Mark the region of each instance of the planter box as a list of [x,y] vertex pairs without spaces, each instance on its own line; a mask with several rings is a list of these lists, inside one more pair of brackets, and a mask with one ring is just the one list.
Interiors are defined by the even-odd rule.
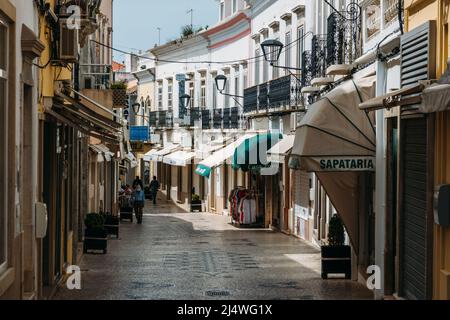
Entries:
[[113,104],[113,108],[126,108],[127,106],[127,90],[125,89],[113,89],[112,92],[113,98],[112,96]]
[[351,263],[351,246],[321,246],[322,264],[322,278],[327,279],[329,274],[344,274],[346,279],[351,279],[352,266]]
[[106,230],[92,229],[85,229],[85,234],[83,248],[83,253],[87,253],[92,250],[99,251],[103,251],[103,255],[107,253],[107,234]]
[[120,221],[127,220],[131,220],[129,221],[133,222],[133,208],[129,207],[131,208],[121,208],[120,217]]
[[201,212],[203,211],[203,207],[202,202],[201,200],[197,201],[192,201],[191,206],[191,212],[197,212],[195,211]]
[[107,234],[116,236],[116,238],[119,238],[119,226],[120,222],[118,217],[111,216],[107,216],[105,221],[105,225],[104,226]]

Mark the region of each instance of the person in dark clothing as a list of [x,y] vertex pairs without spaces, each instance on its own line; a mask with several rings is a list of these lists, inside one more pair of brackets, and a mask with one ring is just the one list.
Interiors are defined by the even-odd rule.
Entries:
[[144,188],[143,181],[141,180],[139,176],[137,176],[133,183],[132,187],[134,191],[136,189],[138,185],[140,186],[143,191]]
[[159,181],[158,181],[156,176],[155,176],[150,184],[150,190],[153,201],[153,204],[156,205],[156,201],[159,188],[160,190],[160,185]]

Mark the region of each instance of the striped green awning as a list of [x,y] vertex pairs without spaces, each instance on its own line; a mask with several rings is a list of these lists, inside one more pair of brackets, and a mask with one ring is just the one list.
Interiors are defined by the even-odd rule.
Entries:
[[268,157],[268,151],[280,141],[284,136],[280,133],[269,133],[259,134],[246,140],[236,148],[233,158],[232,167],[235,170],[241,170],[245,172],[252,171],[259,171],[260,169],[270,167],[270,163]]

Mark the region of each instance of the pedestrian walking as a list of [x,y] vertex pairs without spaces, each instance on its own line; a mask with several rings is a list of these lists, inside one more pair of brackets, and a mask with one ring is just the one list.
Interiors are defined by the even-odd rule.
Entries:
[[134,181],[132,186],[134,190],[136,189],[138,185],[140,186],[142,190],[144,189],[144,185],[142,180],[141,180],[139,176],[136,176],[136,179]]
[[134,208],[136,217],[138,224],[142,224],[143,215],[143,211],[145,206],[145,195],[143,190],[139,184],[138,184],[134,191]]
[[159,181],[158,181],[156,176],[154,176],[152,181],[150,185],[150,190],[153,201],[153,204],[156,205],[156,203],[158,191],[160,189],[160,185]]

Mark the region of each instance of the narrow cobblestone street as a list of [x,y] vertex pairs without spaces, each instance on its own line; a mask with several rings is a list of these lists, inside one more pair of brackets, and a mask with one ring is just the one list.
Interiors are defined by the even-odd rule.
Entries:
[[82,289],[70,291],[64,288],[60,289],[54,299],[177,299],[195,300],[200,299],[298,299],[302,300],[329,299],[370,299],[372,295],[367,289],[351,281],[334,280],[324,281],[320,278],[320,256],[317,250],[292,237],[266,230],[239,230],[230,225],[228,217],[206,214],[176,213],[179,209],[171,205],[162,205],[154,206],[148,203],[143,225],[138,225],[125,222],[121,225],[120,240],[110,239],[107,255],[84,255],[82,259]]

